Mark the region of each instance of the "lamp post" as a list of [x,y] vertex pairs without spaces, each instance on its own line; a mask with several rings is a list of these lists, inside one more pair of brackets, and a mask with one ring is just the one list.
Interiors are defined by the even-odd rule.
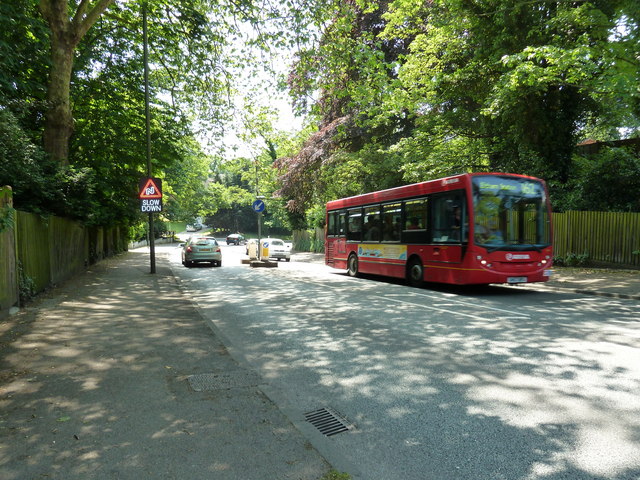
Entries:
[[[147,177],[152,177],[151,153],[150,119],[149,102],[149,76],[148,53],[147,15],[147,5],[145,1],[143,5],[143,35],[144,57],[144,80],[145,102],[145,119],[146,141],[146,151]],[[150,210],[148,215],[149,229],[150,263],[150,274],[156,274],[155,249],[155,238],[153,214]]]

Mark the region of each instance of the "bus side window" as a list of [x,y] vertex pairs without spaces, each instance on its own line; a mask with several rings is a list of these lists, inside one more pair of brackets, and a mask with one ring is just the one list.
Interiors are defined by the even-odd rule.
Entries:
[[349,210],[347,220],[347,240],[356,241],[360,241],[362,236],[361,234],[362,230],[362,212],[360,208],[357,209]]
[[365,208],[364,221],[364,240],[369,241],[373,241],[377,242],[380,241],[380,208],[377,206],[373,207],[369,207]]
[[383,241],[396,242],[400,240],[400,234],[402,225],[401,210],[401,204],[397,203],[398,204],[383,205],[383,215],[382,229]]
[[466,217],[464,197],[460,192],[452,192],[433,197],[431,206],[432,208],[432,222],[431,241],[438,243],[460,243],[466,241],[468,227],[465,220]]
[[402,243],[426,243],[427,219],[427,209],[428,203],[426,199],[419,199],[421,200],[416,200],[404,202],[403,207],[404,212],[403,213],[404,223],[402,231]]
[[346,235],[346,212],[342,211],[344,212],[339,212],[338,217],[338,222],[337,226],[338,228],[337,235],[343,237]]

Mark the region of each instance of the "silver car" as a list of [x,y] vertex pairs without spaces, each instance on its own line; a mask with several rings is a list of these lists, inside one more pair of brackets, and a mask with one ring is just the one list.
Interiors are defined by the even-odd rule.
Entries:
[[196,263],[210,263],[214,266],[221,266],[222,262],[222,258],[221,249],[218,243],[214,237],[195,235],[187,240],[182,249],[182,264],[187,267],[191,267]]

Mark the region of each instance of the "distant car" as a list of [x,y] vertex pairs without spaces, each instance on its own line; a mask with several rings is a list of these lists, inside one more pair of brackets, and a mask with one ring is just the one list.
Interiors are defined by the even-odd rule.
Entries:
[[263,244],[268,242],[268,257],[273,258],[277,260],[284,260],[288,262],[290,261],[290,249],[288,249],[283,240],[275,238],[270,238],[263,240]]
[[227,245],[229,245],[233,244],[238,245],[245,244],[246,242],[245,238],[243,235],[239,234],[231,234],[227,236],[226,241]]
[[202,225],[198,223],[193,223],[195,224],[188,224],[186,227],[186,231],[189,232],[194,232],[202,230],[203,226]]
[[222,262],[222,258],[221,249],[218,243],[214,237],[199,235],[194,235],[187,240],[182,249],[182,264],[187,267],[191,267],[196,263],[212,263],[213,266],[221,266]]

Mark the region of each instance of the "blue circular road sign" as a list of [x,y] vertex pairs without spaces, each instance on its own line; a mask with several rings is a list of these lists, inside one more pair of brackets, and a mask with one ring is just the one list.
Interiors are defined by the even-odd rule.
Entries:
[[255,200],[252,205],[253,210],[258,213],[263,212],[265,208],[265,202],[259,199],[257,200]]

